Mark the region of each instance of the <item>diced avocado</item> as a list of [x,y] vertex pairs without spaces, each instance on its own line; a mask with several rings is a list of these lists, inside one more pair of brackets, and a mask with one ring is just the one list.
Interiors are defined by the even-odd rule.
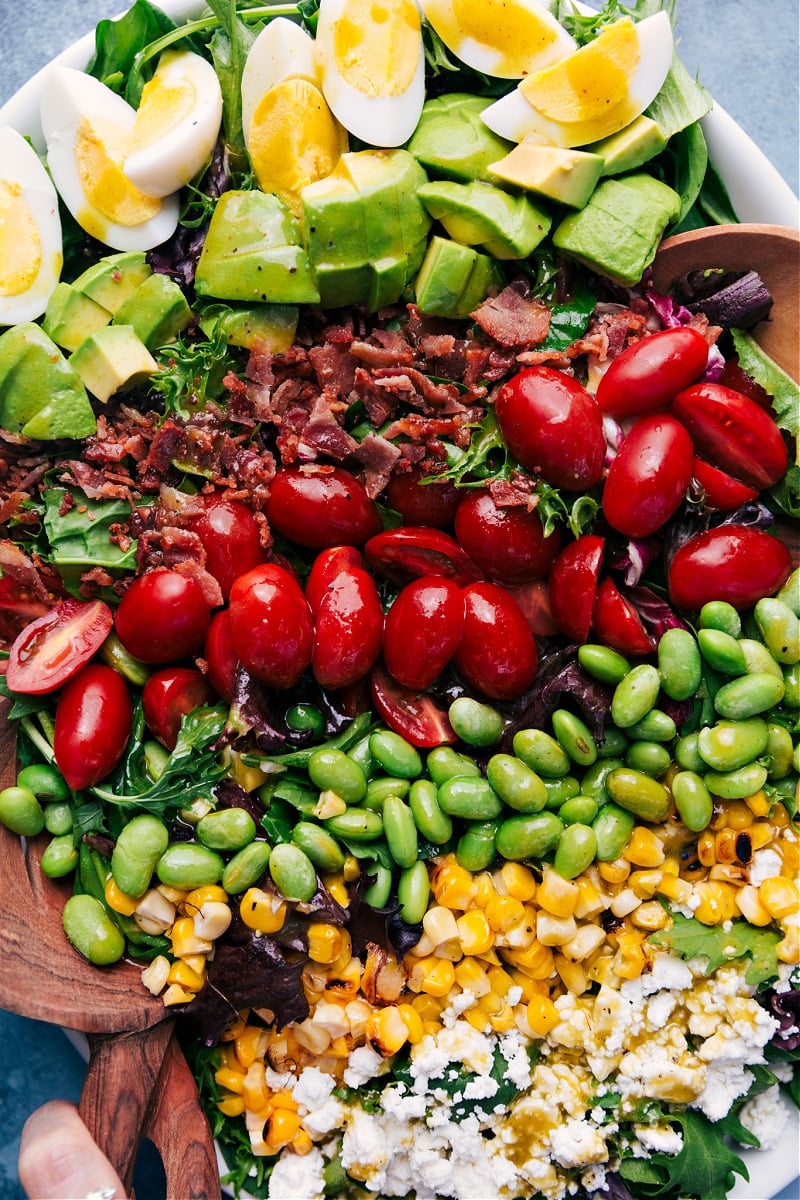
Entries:
[[195,285],[198,294],[222,299],[243,301],[250,304],[260,302],[287,303],[317,303],[320,298],[312,277],[298,222],[289,209],[277,196],[256,190],[239,191],[231,190],[220,196],[214,211],[197,267]]
[[191,324],[193,317],[191,309],[179,285],[165,274],[154,273],[142,283],[132,295],[127,299],[114,316],[113,323],[132,326],[137,335],[151,352],[175,340],[180,333]]
[[73,281],[73,286],[106,309],[113,315],[125,301],[152,273],[152,269],[146,260],[144,252],[130,251],[107,256],[89,268]]
[[488,169],[491,177],[530,190],[569,207],[582,208],[588,201],[601,175],[604,163],[603,157],[583,151],[522,141],[502,159],[490,165]]
[[89,335],[110,322],[111,313],[72,285],[65,282],[59,282],[51,293],[42,322],[42,327],[59,347],[72,352]]
[[112,324],[97,331],[84,341],[72,355],[70,362],[81,378],[87,390],[99,400],[105,402],[116,393],[146,382],[157,369],[157,364],[145,345],[130,325]]
[[217,327],[221,329],[229,345],[252,349],[256,344],[261,345],[274,354],[282,353],[293,344],[299,315],[299,307],[290,305],[264,304],[240,308],[219,308],[210,310],[201,319],[199,323],[201,329],[209,338]]
[[493,286],[502,287],[502,276],[499,268],[492,258],[458,242],[435,236],[431,240],[415,283],[416,304],[423,313],[452,318],[466,318],[486,297]]
[[551,218],[524,195],[512,195],[491,184],[478,181],[464,184],[448,181],[434,181],[419,188],[419,196],[431,216],[442,224],[451,238],[464,244],[479,246],[495,258],[516,259],[528,257],[545,236],[551,226]]
[[604,159],[603,176],[617,175],[638,168],[662,151],[668,142],[656,121],[642,114],[620,131],[585,148],[593,153],[600,155]]
[[408,150],[431,174],[465,182],[490,179],[486,168],[511,149],[513,143],[501,138],[490,130],[481,119],[481,115],[493,100],[464,93],[449,93],[426,102],[416,129],[407,146]]
[[640,280],[646,267],[650,265],[666,228],[680,215],[681,203],[679,195],[665,184],[644,173],[604,181],[597,187],[585,209],[564,218],[553,233],[553,245],[597,272],[625,285],[633,285]]
[[87,437],[96,430],[96,421],[83,383],[71,364],[55,343],[38,324],[31,322],[11,327],[0,338],[0,426],[10,431],[43,440]]

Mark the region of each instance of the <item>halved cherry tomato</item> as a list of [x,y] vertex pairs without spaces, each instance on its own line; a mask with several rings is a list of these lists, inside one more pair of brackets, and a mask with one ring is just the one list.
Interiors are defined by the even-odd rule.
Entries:
[[316,617],[320,602],[331,583],[341,571],[351,569],[364,569],[364,558],[358,549],[352,546],[346,545],[332,547],[321,551],[315,558],[306,582],[305,593],[313,616]]
[[231,590],[230,605],[231,634],[234,650],[244,668],[267,685],[280,689],[291,688],[311,663],[314,640],[311,612],[302,590],[289,572],[277,564],[269,563],[254,568],[236,580]]
[[6,677],[10,690],[22,693],[38,695],[52,692],[74,676],[96,653],[110,632],[113,624],[113,615],[109,606],[99,599],[85,602],[75,599],[66,599],[25,627],[17,636],[10,649]]
[[455,534],[459,544],[488,577],[507,584],[519,584],[546,577],[561,546],[561,536],[558,528],[546,536],[537,509],[529,510],[523,506],[498,507],[488,489],[476,489],[469,492],[461,502],[455,517]]
[[640,656],[652,653],[656,648],[656,642],[647,632],[635,607],[620,591],[612,579],[608,576],[599,584],[593,615],[594,635],[598,641],[624,655]]
[[552,368],[537,366],[524,369],[499,388],[496,403],[496,415],[504,439],[511,452],[522,465],[533,471],[540,471],[546,481],[556,487],[571,491],[589,490],[602,476],[606,447],[601,410],[596,400],[576,379]]
[[463,589],[464,609],[464,629],[462,639],[452,661],[456,669],[473,688],[489,699],[512,700],[520,696],[532,683],[538,666],[538,655],[535,641],[524,615],[510,593],[498,584],[479,581]]
[[464,601],[460,588],[447,577],[424,576],[406,585],[399,593],[387,614],[384,639],[384,662],[389,673],[404,686],[423,690],[431,686],[450,661],[457,649],[462,637],[464,620]]
[[692,475],[693,455],[692,441],[682,424],[666,413],[655,413],[638,419],[625,437],[616,456],[611,463],[603,490],[602,505],[605,518],[613,528],[633,538],[648,537],[662,527],[677,510],[684,498]]
[[663,330],[644,337],[628,346],[611,363],[601,378],[596,391],[597,401],[602,412],[615,417],[635,416],[667,408],[677,394],[701,377],[707,365],[709,346],[701,334],[692,327],[683,326]]
[[782,434],[772,417],[754,400],[721,384],[701,383],[686,389],[675,398],[670,411],[687,429],[700,456],[747,485],[762,491],[778,482],[788,469],[788,453]]
[[549,594],[551,611],[557,626],[565,636],[579,643],[587,641],[591,625],[605,545],[604,539],[596,535],[585,534],[566,546],[557,557],[549,576]]
[[269,524],[276,533],[302,546],[319,549],[339,544],[360,545],[381,530],[381,521],[377,506],[369,497],[362,483],[354,476],[341,468],[304,465],[285,467],[279,470],[272,481],[266,511]]
[[74,790],[92,787],[108,775],[120,761],[125,750],[132,728],[133,708],[126,683],[116,671],[102,664],[91,663],[84,667],[66,683],[56,708],[53,745],[56,762],[69,786]]
[[537,580],[523,585],[509,587],[508,589],[523,613],[532,632],[539,637],[552,637],[560,631],[554,618],[550,601],[549,586],[547,580]]
[[673,556],[668,572],[669,598],[674,607],[691,611],[698,610],[708,601],[725,600],[738,609],[748,609],[761,598],[772,594],[780,588],[789,576],[792,564],[790,551],[784,543],[763,529],[731,524],[704,531],[685,543]]
[[215,690],[226,702],[231,703],[234,697],[236,672],[238,661],[233,645],[229,610],[225,609],[216,613],[213,617],[206,637],[203,654],[208,668],[208,677]]
[[383,664],[378,662],[370,673],[370,692],[374,707],[390,729],[404,737],[415,746],[424,749],[432,748],[444,744],[454,744],[458,739],[451,725],[446,711],[430,694],[416,689],[404,687],[389,675]]
[[759,495],[758,491],[735,479],[727,473],[695,456],[692,469],[692,476],[703,489],[707,507],[722,511],[732,511],[753,500]]
[[399,513],[405,525],[420,525],[438,528],[445,528],[451,525],[461,499],[461,490],[449,480],[434,482],[421,482],[435,478],[419,465],[406,472],[395,472],[391,477],[384,491],[386,504]]
[[384,618],[380,599],[372,576],[359,567],[348,567],[337,572],[323,593],[314,612],[314,643],[312,661],[312,673],[321,687],[336,690],[352,686],[367,675],[381,652]]
[[447,576],[460,586],[482,578],[482,572],[453,538],[441,530],[421,526],[417,527],[401,527],[383,532],[369,539],[364,547],[365,559],[372,570],[400,586],[417,577],[428,575]]
[[203,498],[204,512],[191,520],[191,528],[199,536],[206,554],[206,568],[219,584],[224,598],[228,598],[232,584],[237,577],[266,560],[266,553],[261,544],[258,524],[250,507],[242,501],[230,498],[223,493],[216,493]]
[[146,724],[155,737],[169,750],[174,749],[183,717],[199,707],[213,702],[215,698],[214,690],[206,677],[197,669],[184,667],[167,667],[154,672],[145,684],[142,693],[143,714]]
[[195,580],[176,571],[159,568],[136,578],[123,595],[115,617],[116,632],[124,647],[136,658],[145,663],[164,663],[176,660],[200,651],[210,622],[210,611],[201,587]]

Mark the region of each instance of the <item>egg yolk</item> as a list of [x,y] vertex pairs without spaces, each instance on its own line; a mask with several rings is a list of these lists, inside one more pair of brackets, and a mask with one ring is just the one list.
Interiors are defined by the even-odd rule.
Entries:
[[190,81],[184,78],[176,85],[169,85],[156,74],[144,87],[128,151],[129,155],[157,141],[188,117],[197,103],[197,93]]
[[[75,141],[75,156],[77,169],[83,192],[88,202],[100,215],[121,226],[132,227],[139,225],[155,216],[161,207],[161,201],[147,196],[127,180],[122,168],[128,137],[119,127],[109,123],[91,122],[84,118],[77,129]],[[104,232],[102,223],[90,214],[82,214],[79,219],[82,227],[102,241]]]
[[440,13],[438,4],[431,12],[437,23],[444,22],[440,32],[445,44],[452,44],[454,51],[458,54],[458,44],[469,39],[498,52],[503,57],[495,69],[508,77],[522,76],[527,73],[530,63],[557,39],[558,33],[547,19],[548,14],[540,15],[524,4],[508,0],[453,0],[448,14]]
[[250,159],[260,187],[264,192],[274,192],[294,209],[298,207],[300,190],[309,183],[329,175],[347,146],[346,136],[331,112],[320,90],[308,80],[292,77],[269,89],[256,107],[249,130],[247,142]]
[[401,95],[407,91],[413,81],[421,51],[420,19],[418,10],[413,0],[348,0],[333,27],[333,55],[340,74],[353,88],[367,96]]
[[33,215],[18,186],[6,181],[0,181],[0,296],[17,296],[28,290],[38,275],[42,260],[42,246],[38,227]]
[[624,17],[576,52],[546,68],[529,76],[520,83],[519,90],[531,105],[552,120],[565,123],[596,119],[624,103],[628,97],[630,82],[639,60],[639,42],[633,21]]

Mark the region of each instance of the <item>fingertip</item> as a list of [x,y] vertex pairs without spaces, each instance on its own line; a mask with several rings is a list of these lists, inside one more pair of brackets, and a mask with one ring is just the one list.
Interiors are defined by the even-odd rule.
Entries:
[[101,1192],[107,1189],[120,1200],[124,1194],[120,1180],[110,1163],[98,1148],[80,1117],[75,1105],[65,1101],[53,1100],[44,1104],[27,1119],[22,1133],[18,1165],[20,1182],[31,1200],[62,1200],[66,1197],[84,1197],[93,1192]]

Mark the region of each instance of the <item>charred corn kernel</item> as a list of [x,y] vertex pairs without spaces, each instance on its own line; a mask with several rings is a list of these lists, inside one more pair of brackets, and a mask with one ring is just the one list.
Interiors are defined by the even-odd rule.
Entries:
[[436,946],[429,936],[423,931],[415,945],[410,949],[409,954],[415,957],[426,957],[431,955],[435,952]]
[[651,868],[660,866],[665,861],[665,854],[663,842],[654,831],[644,826],[636,825],[633,830],[632,834],[623,852],[622,857],[635,866]]
[[250,1064],[244,1075],[241,1092],[247,1109],[253,1112],[266,1112],[267,1106],[271,1098],[271,1094],[266,1082],[265,1066],[263,1060],[258,1060]]
[[428,994],[420,993],[411,999],[411,1005],[418,1013],[423,1022],[439,1020],[443,1009],[443,1001],[437,997]]
[[240,915],[245,925],[256,933],[277,933],[284,925],[287,912],[286,902],[276,893],[269,893],[259,888],[251,887],[243,895],[239,904]]
[[514,1009],[508,1003],[504,1001],[499,1011],[489,1016],[489,1026],[495,1033],[505,1033],[515,1028],[516,1022]]
[[298,1110],[298,1104],[291,1092],[284,1089],[280,1089],[271,1093],[270,1098],[270,1107],[288,1109],[294,1111]]
[[366,1022],[372,1010],[370,1005],[364,999],[355,999],[347,1002],[344,1007],[344,1013],[349,1025],[349,1035],[355,1039],[363,1037],[366,1027]]
[[694,885],[694,893],[699,902],[694,909],[694,915],[695,919],[706,925],[716,925],[732,919],[736,914],[735,890],[730,884],[715,880],[703,880]]
[[194,911],[200,909],[205,902],[213,902],[227,903],[228,895],[220,885],[205,885],[194,889],[184,894],[180,904],[181,911],[186,915],[193,915]]
[[237,1117],[243,1114],[245,1110],[245,1103],[243,1097],[239,1095],[230,1095],[220,1099],[217,1103],[217,1107],[225,1116],[232,1117]]
[[495,895],[485,907],[485,914],[491,929],[496,932],[502,932],[518,922],[525,916],[525,910],[522,902],[510,895]]
[[690,898],[693,890],[692,885],[689,881],[665,872],[656,890],[658,894],[662,895],[676,903],[685,905]]
[[504,933],[497,935],[498,944],[503,944],[511,948],[522,949],[532,944],[535,939],[536,921],[536,911],[530,906],[526,906],[524,916],[512,925],[508,927]]
[[193,970],[183,959],[172,964],[168,978],[168,984],[176,984],[188,990],[196,992],[203,987],[205,980],[205,968],[202,973]]
[[582,964],[568,959],[562,953],[555,953],[554,958],[555,968],[565,988],[574,995],[582,995],[588,987],[588,979]]
[[738,888],[747,882],[748,878],[748,871],[746,867],[738,863],[717,863],[708,870],[708,879],[732,884]]
[[362,964],[357,957],[352,956],[344,967],[337,968],[335,974],[330,967],[325,992],[326,999],[355,999],[359,992],[363,971]]
[[349,902],[349,894],[343,872],[336,872],[335,874],[331,874],[323,876],[323,882],[326,888],[336,902],[346,907]]
[[187,955],[182,960],[193,970],[200,974],[204,973],[207,969],[208,959],[208,955]]
[[501,869],[500,874],[508,894],[524,903],[532,901],[536,894],[537,886],[535,877],[530,869],[522,863],[506,861]]
[[592,924],[586,924],[579,927],[574,937],[560,947],[561,954],[566,958],[575,962],[580,962],[590,957],[605,941],[605,932],[601,926]]
[[476,890],[475,882],[471,873],[457,863],[452,855],[448,855],[437,864],[432,872],[431,885],[433,894],[438,904],[444,905],[446,908],[464,911],[469,907]]
[[501,967],[491,967],[488,972],[488,978],[491,986],[490,990],[503,999],[507,998],[513,987],[515,986],[509,974]]
[[492,990],[484,996],[477,1000],[475,1006],[475,1010],[487,1018],[498,1014],[501,1012],[505,1002],[504,999]]
[[408,984],[412,991],[423,992],[429,995],[439,997],[445,997],[455,983],[455,971],[453,963],[446,959],[430,956],[415,961],[408,978]]
[[298,1112],[287,1108],[276,1108],[270,1114],[268,1118],[264,1137],[264,1141],[269,1148],[275,1150],[283,1148],[293,1141],[300,1129],[301,1119]]
[[347,1013],[345,1004],[335,1003],[322,999],[316,1003],[313,1015],[314,1022],[324,1027],[332,1039],[344,1036],[351,1032],[351,1020]]
[[249,1013],[247,1009],[244,1012],[239,1014],[236,1020],[225,1027],[220,1035],[220,1042],[232,1042],[243,1031],[246,1026]]
[[230,1092],[241,1095],[243,1092],[245,1072],[233,1070],[224,1066],[217,1069],[214,1076],[217,1084]]
[[754,851],[762,848],[772,841],[774,834],[773,828],[766,822],[757,821],[751,827],[749,831],[751,845]]
[[489,902],[495,899],[497,895],[497,889],[491,876],[486,872],[482,872],[475,877],[475,891],[472,903],[482,908],[486,906]]
[[455,915],[450,909],[441,905],[432,905],[424,915],[422,921],[424,931],[433,946],[437,947],[443,943],[458,940],[459,932]]
[[414,1045],[419,1043],[424,1038],[424,1026],[422,1018],[419,1012],[412,1004],[406,1003],[402,1003],[397,1006],[398,1014],[406,1026],[409,1044]]
[[573,916],[561,917],[557,916],[548,911],[541,910],[537,915],[536,922],[536,939],[542,946],[559,946],[569,941],[577,933],[577,924]]
[[568,918],[573,916],[579,896],[579,889],[576,883],[566,879],[553,869],[549,867],[545,867],[542,880],[537,892],[537,903],[540,908],[558,918]]
[[183,889],[176,887],[159,883],[156,889],[171,903],[177,907],[182,903],[187,894],[187,889]]
[[771,923],[773,917],[761,901],[758,888],[750,883],[737,889],[735,897],[736,904],[743,917],[751,924],[757,926],[765,926]]
[[477,955],[486,953],[493,945],[495,936],[486,911],[479,909],[472,909],[462,914],[457,918],[456,925],[457,936],[463,955]]
[[744,802],[754,817],[764,817],[768,816],[770,809],[770,801],[762,789],[745,798]]
[[177,919],[172,926],[170,937],[172,944],[173,955],[178,958],[199,954],[208,954],[212,948],[212,942],[200,937],[196,934],[193,918],[188,916]]
[[531,946],[523,950],[512,950],[506,951],[506,958],[525,975],[534,980],[542,980],[550,978],[554,969],[552,948],[535,941]]
[[778,944],[776,948],[777,957],[780,961],[791,964],[797,964],[800,960],[800,931],[796,928],[792,928],[786,932],[784,937]]
[[173,925],[176,915],[175,906],[169,901],[156,889],[150,889],[138,900],[134,916],[135,922],[142,931],[154,935],[160,935],[164,933]]
[[625,888],[612,898],[610,906],[610,910],[613,915],[619,918],[624,918],[634,911],[642,902],[633,889],[629,888]]
[[584,873],[574,881],[578,889],[578,896],[575,907],[574,914],[578,920],[582,920],[600,913],[605,907],[603,895],[590,876]]
[[264,1053],[268,1042],[268,1031],[258,1026],[250,1025],[245,1027],[235,1039],[234,1044],[236,1057],[245,1071],[257,1060],[263,1060]]
[[658,889],[663,877],[663,872],[655,869],[641,869],[631,873],[628,880],[629,887],[642,899],[652,897]]
[[195,933],[200,938],[213,942],[219,938],[227,931],[232,919],[232,913],[229,905],[226,901],[206,900],[194,914],[193,919]]
[[715,835],[715,855],[717,863],[731,863],[737,860],[737,831],[729,827],[717,831]]
[[114,911],[128,917],[133,916],[137,909],[138,898],[129,896],[118,887],[110,875],[105,887],[105,897],[107,905]]
[[536,1036],[545,1037],[559,1022],[560,1016],[555,1004],[547,995],[536,995],[529,1000],[526,1011],[526,1015],[529,1026]]
[[650,932],[666,928],[671,923],[671,919],[663,905],[655,900],[642,903],[633,913],[631,919],[634,925]]
[[637,978],[641,975],[646,963],[646,956],[642,944],[644,934],[637,931],[619,933],[617,938],[618,948],[612,964],[615,974],[624,979],[632,979]]
[[617,859],[609,862],[600,862],[598,865],[598,871],[602,879],[609,884],[620,884],[626,881],[630,873],[630,863],[622,859]]
[[710,830],[705,830],[699,836],[697,842],[697,856],[700,863],[704,866],[708,867],[713,865],[716,861],[716,842],[714,833]]
[[294,1153],[300,1156],[304,1156],[310,1153],[314,1144],[310,1136],[306,1130],[301,1127],[291,1142],[291,1148]]
[[473,958],[468,957],[461,960],[455,967],[455,982],[462,991],[470,991],[478,998],[491,990],[491,986],[487,970]]
[[308,928],[308,956],[312,961],[322,964],[329,964],[336,961],[342,949],[342,937],[340,928],[327,922],[312,922]]
[[302,1022],[295,1023],[294,1030],[294,1036],[300,1046],[317,1056],[327,1052],[331,1042],[331,1036],[327,1029],[315,1022],[310,1017]]
[[395,1005],[389,1005],[374,1012],[367,1023],[366,1035],[368,1040],[382,1057],[389,1057],[397,1052],[409,1039],[409,1025]]
[[[712,829],[718,830],[726,826],[732,829],[737,830],[748,828],[753,822],[753,812],[744,798],[726,802],[719,815],[712,822]],[[752,795],[764,795],[763,791]]]
[[464,1019],[479,1033],[486,1033],[490,1032],[489,1016],[485,1013],[474,1006],[467,1009],[463,1014]]
[[340,928],[341,944],[340,952],[336,959],[331,963],[327,964],[329,971],[334,972],[342,969],[349,963],[352,956],[352,940],[349,931],[345,928]]
[[167,985],[168,978],[171,967],[169,960],[163,955],[158,955],[143,970],[141,976],[142,984],[155,996],[159,995]]
[[773,919],[780,920],[798,911],[798,891],[796,885],[788,878],[781,876],[777,876],[766,879],[760,884],[758,889],[760,901]]

